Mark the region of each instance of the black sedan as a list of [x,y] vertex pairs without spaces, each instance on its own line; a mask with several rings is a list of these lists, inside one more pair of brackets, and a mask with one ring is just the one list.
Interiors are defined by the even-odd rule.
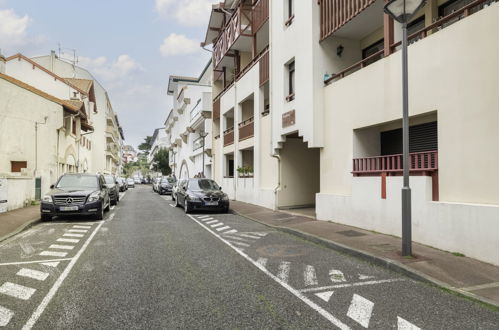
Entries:
[[176,181],[174,178],[170,177],[163,177],[159,183],[158,182],[157,192],[161,195],[166,194],[170,194],[172,193],[173,185],[174,185]]
[[98,174],[65,174],[59,178],[56,184],[51,186],[51,190],[42,198],[40,209],[41,213],[41,219],[45,221],[52,219],[53,216],[68,215],[93,215],[97,220],[102,220],[104,216],[104,211],[109,211],[111,202],[109,195],[109,190],[107,187],[103,176]]
[[118,182],[114,176],[109,174],[105,174],[104,177],[106,185],[109,190],[109,194],[111,201],[111,205],[116,205],[119,201],[119,191],[120,191]]
[[176,193],[176,206],[182,206],[187,214],[195,210],[218,210],[227,213],[229,209],[229,199],[227,194],[223,193],[221,189],[216,182],[210,179],[199,178],[197,179],[189,179],[181,182]]

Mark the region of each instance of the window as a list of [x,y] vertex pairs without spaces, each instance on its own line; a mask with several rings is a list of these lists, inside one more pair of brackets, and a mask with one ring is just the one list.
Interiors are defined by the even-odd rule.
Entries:
[[291,25],[294,18],[294,1],[292,0],[283,0],[286,1],[285,9],[286,11],[286,16],[287,18],[285,22],[285,26],[287,26]]
[[27,161],[11,161],[11,172],[21,172],[22,167],[23,168],[27,168]]
[[[362,59],[365,59],[384,49],[384,39],[381,39],[367,47],[362,50]],[[368,65],[373,63],[377,61],[383,57],[383,54],[379,54],[379,55],[372,58],[367,61],[366,61],[365,65]]]
[[294,99],[295,91],[295,62],[293,61],[288,64],[288,95],[286,99],[288,101],[290,101]]
[[[422,16],[414,20],[408,24],[407,28],[407,32],[408,36],[410,36],[415,33],[425,28],[425,17],[423,14]],[[417,41],[422,38],[418,36],[409,40],[409,44],[410,44]]]
[[76,121],[74,118],[72,121],[72,131],[71,131],[73,135],[76,135]]

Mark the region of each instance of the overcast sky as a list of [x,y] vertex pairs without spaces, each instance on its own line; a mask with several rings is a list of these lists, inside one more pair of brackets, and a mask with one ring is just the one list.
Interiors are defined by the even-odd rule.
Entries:
[[9,56],[19,52],[29,57],[50,54],[51,49],[59,53],[59,43],[66,58],[72,59],[74,48],[79,59],[79,65],[91,71],[94,75],[108,91],[114,108],[124,129],[126,143],[137,147],[146,135],[152,135],[154,129],[162,126],[172,103],[171,98],[165,94],[169,74],[177,75],[198,76],[208,61],[210,53],[200,48],[199,44],[204,38],[211,5],[217,0],[90,0],[82,1],[60,0],[0,0],[0,48],[3,55]]

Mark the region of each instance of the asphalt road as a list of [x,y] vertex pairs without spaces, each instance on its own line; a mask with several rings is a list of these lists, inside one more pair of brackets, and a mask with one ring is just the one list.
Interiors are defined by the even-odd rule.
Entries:
[[59,219],[38,225],[0,244],[0,326],[9,329],[233,329],[277,328],[296,329],[476,329],[499,329],[499,314],[482,306],[357,259],[305,241],[232,214],[201,214],[185,215],[182,209],[174,207],[169,197],[153,193],[150,186],[138,185],[123,196],[119,205],[109,212],[103,222],[79,218]]

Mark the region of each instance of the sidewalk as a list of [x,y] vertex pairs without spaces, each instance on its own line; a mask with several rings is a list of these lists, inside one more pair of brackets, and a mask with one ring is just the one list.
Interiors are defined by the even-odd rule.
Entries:
[[0,213],[0,242],[18,233],[30,225],[36,222],[40,219],[40,208],[39,204],[34,206],[30,206],[3,213]]
[[374,263],[379,264],[397,272],[403,273],[409,277],[431,283],[457,293],[480,301],[499,308],[499,267],[484,263],[471,258],[456,256],[451,253],[432,248],[421,244],[413,243],[413,253],[415,257],[410,259],[402,257],[400,253],[401,245],[400,238],[364,230],[357,228],[326,221],[317,221],[308,216],[304,216],[290,211],[273,211],[269,209],[254,205],[236,201],[231,201],[231,209],[236,213],[247,218],[317,243],[325,245],[339,251],[360,257]]

